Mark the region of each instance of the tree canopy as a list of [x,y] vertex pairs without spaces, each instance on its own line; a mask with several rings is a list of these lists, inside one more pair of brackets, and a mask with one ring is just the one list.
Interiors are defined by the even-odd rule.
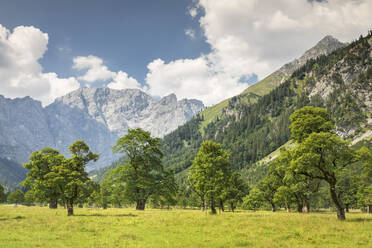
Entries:
[[226,150],[222,149],[220,144],[210,141],[204,141],[201,145],[196,157],[195,158],[191,167],[191,172],[189,177],[192,183],[194,188],[198,195],[202,197],[202,200],[207,199],[209,203],[212,213],[216,213],[216,201],[222,197],[221,193],[222,194],[225,188],[226,189],[232,173],[231,169],[231,165],[228,154]]
[[136,129],[129,129],[127,134],[119,139],[113,149],[114,153],[125,153],[128,159],[120,166],[119,166],[110,173],[113,176],[110,178],[120,182],[125,182],[125,195],[129,202],[136,202],[136,210],[144,210],[146,202],[152,194],[158,191],[159,188],[164,181],[164,172],[162,162],[163,153],[160,148],[161,144],[159,138],[153,138],[150,133],[139,128]]
[[314,133],[323,132],[327,132],[331,131],[334,127],[333,122],[332,124],[331,118],[326,109],[322,108],[319,108],[308,106],[302,108],[297,110],[290,116],[290,120],[291,138],[299,143],[303,142],[310,134]]
[[70,158],[67,158],[56,150],[48,147],[45,148],[40,151],[33,152],[28,163],[24,164],[24,167],[28,169],[27,177],[23,183],[23,185],[29,187],[32,192],[28,196],[28,201],[31,197],[35,197],[42,202],[45,200],[49,201],[49,208],[57,208],[58,199],[61,199],[67,206],[68,216],[73,215],[73,206],[78,198],[85,198],[89,196],[88,192],[92,187],[92,183],[84,167],[91,161],[97,161],[100,155],[91,152],[89,147],[83,140],[76,140],[69,148]]
[[7,200],[8,203],[17,205],[23,203],[24,201],[24,193],[19,189],[18,189],[14,191],[9,194]]
[[30,162],[24,164],[24,167],[29,170],[27,177],[22,184],[29,187],[40,200],[45,200],[49,201],[49,208],[57,208],[57,201],[61,194],[60,187],[58,187],[58,180],[56,180],[55,170],[54,166],[61,166],[65,161],[65,157],[56,150],[48,147],[46,147],[39,151],[35,151],[31,154],[30,158]]

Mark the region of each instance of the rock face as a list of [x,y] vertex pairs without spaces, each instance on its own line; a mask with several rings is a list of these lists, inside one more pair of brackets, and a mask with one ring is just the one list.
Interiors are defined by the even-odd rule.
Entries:
[[[343,43],[339,41],[335,38],[329,35],[321,40],[313,47],[306,51],[301,57],[290,62],[284,65],[279,69],[268,76],[268,77],[261,81],[265,83],[267,87],[272,89],[276,87],[280,84],[284,82],[288,77],[290,77],[293,72],[298,69],[305,64],[308,60],[317,58],[322,55],[327,55],[340,48],[345,47],[348,43]],[[254,84],[252,88],[254,88]]]
[[55,112],[63,106],[67,106],[72,110],[78,110],[104,126],[111,132],[117,136],[121,136],[126,134],[128,128],[137,128],[139,127],[151,132],[153,136],[161,137],[177,128],[179,126],[183,124],[193,116],[204,108],[203,102],[196,100],[189,100],[185,99],[177,101],[176,95],[172,94],[163,98],[158,101],[140,90],[136,89],[115,90],[107,88],[88,88],[84,87],[58,99],[46,108],[53,109]]
[[99,161],[87,169],[101,167],[109,164],[116,158],[112,154],[112,147],[118,138],[126,133],[128,129],[140,127],[151,132],[153,136],[161,137],[183,124],[198,112],[204,108],[203,102],[196,100],[189,100],[185,99],[178,101],[175,95],[166,96],[158,101],[138,89],[114,90],[107,88],[82,88],[57,99],[51,104],[43,108],[40,102],[27,97],[20,99],[7,99],[0,95],[0,157],[23,163],[27,160],[32,151],[48,146],[53,147],[66,154],[69,145],[77,139],[83,139],[93,150],[101,155]]
[[288,77],[296,70],[305,64],[308,60],[317,58],[321,55],[327,55],[334,51],[347,45],[346,43],[343,43],[339,41],[335,38],[329,35],[327,36],[326,36],[321,40],[313,47],[305,52],[301,57],[290,62],[281,67],[279,70],[272,74],[274,74],[278,77],[283,77],[287,78]]
[[5,98],[0,95],[0,157],[14,160],[18,162],[26,161],[33,149],[33,147],[38,148],[54,143],[53,135],[50,131],[48,121],[48,117],[40,102],[36,101],[29,97],[27,97],[20,99],[18,98],[13,100]]

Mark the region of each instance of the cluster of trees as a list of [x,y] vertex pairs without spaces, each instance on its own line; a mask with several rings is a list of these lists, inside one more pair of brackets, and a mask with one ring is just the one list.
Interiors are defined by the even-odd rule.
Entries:
[[58,200],[66,207],[69,216],[74,214],[74,204],[79,203],[89,196],[94,187],[95,183],[90,180],[88,174],[85,170],[85,167],[89,162],[98,160],[99,155],[91,152],[89,147],[82,140],[76,140],[69,148],[70,158],[67,158],[56,150],[48,147],[41,150],[33,152],[28,163],[24,164],[24,167],[29,170],[27,177],[22,185],[30,190],[25,194],[32,196],[35,202],[43,202],[47,201],[49,204],[49,208],[57,208]]
[[[98,183],[90,179],[85,169],[87,164],[98,159],[99,155],[91,152],[89,147],[81,140],[74,142],[69,148],[69,152],[72,156],[67,158],[56,150],[48,147],[41,150],[33,152],[28,163],[23,166],[29,170],[27,177],[23,183],[25,193],[19,189],[10,193],[7,198],[9,203],[20,204],[49,203],[49,208],[57,208],[59,203],[66,207],[68,216],[74,215],[74,205],[82,206],[86,204],[106,208],[110,205],[115,206],[136,203],[136,210],[144,210],[147,202],[151,202],[153,206],[176,205],[176,194],[178,190],[173,171],[164,169],[162,163],[163,153],[160,148],[160,139],[151,137],[150,133],[140,129],[130,129],[128,134],[119,139],[113,149],[114,153],[124,153],[125,157],[115,169],[108,171],[103,182]],[[0,186],[0,198],[5,198],[4,188]]]
[[94,187],[94,182],[91,181],[84,167],[91,161],[96,161],[100,155],[91,152],[88,146],[82,140],[76,140],[69,148],[70,158],[67,158],[56,150],[48,147],[38,151],[33,152],[28,163],[24,164],[24,167],[29,170],[27,177],[22,183],[25,193],[18,188],[7,196],[8,203],[21,204],[25,204],[29,205],[35,202],[41,203],[45,202],[49,202],[49,208],[57,208],[58,200],[66,207],[69,215],[73,215],[73,208],[74,204],[80,202],[88,196]]
[[231,211],[235,211],[236,203],[241,202],[243,198],[249,191],[249,187],[241,178],[237,172],[233,172],[229,156],[226,150],[222,149],[220,144],[210,141],[206,141],[201,144],[199,151],[196,156],[190,169],[189,179],[194,190],[200,198],[202,211],[206,209],[206,201],[210,207],[212,215],[216,213],[216,205],[218,205],[223,212],[225,202],[229,203]]
[[[372,210],[372,154],[368,148],[355,149],[348,142],[343,140],[336,134],[334,124],[325,108],[306,106],[294,112],[290,117],[292,148],[282,149],[280,155],[267,164],[267,174],[251,189],[238,172],[234,171],[228,151],[222,148],[221,144],[211,141],[202,142],[190,168],[187,179],[176,182],[174,171],[165,169],[162,162],[163,154],[160,139],[151,137],[150,133],[140,129],[130,129],[128,134],[119,139],[113,148],[114,152],[126,154],[117,167],[107,172],[101,184],[91,181],[84,169],[87,164],[98,159],[98,155],[91,152],[88,146],[82,141],[73,142],[68,151],[73,155],[68,159],[52,148],[45,148],[32,154],[29,162],[23,166],[29,170],[27,177],[23,184],[28,190],[25,195],[20,189],[10,193],[7,198],[9,203],[49,202],[49,208],[57,208],[58,203],[66,206],[69,215],[73,215],[73,204],[86,204],[104,208],[134,204],[137,210],[144,210],[148,202],[154,207],[168,207],[177,205],[184,207],[200,207],[204,212],[208,207],[213,215],[218,207],[222,212],[228,205],[233,213],[237,206],[255,210],[267,205],[274,211],[283,207],[289,212],[294,207],[298,212],[309,211],[315,207],[335,206],[339,220],[345,220],[345,211],[352,207],[360,207],[371,214]],[[0,186],[0,199],[5,200],[4,188]]]
[[371,196],[372,155],[369,149],[364,147],[358,150],[350,146],[349,142],[341,139],[336,133],[330,117],[325,108],[304,107],[294,112],[290,118],[291,137],[295,145],[293,149],[283,149],[278,157],[269,163],[267,175],[260,181],[248,196],[244,199],[244,203],[248,208],[255,209],[261,206],[265,202],[270,203],[274,212],[277,206],[284,206],[288,211],[292,205],[296,205],[299,212],[310,211],[311,204],[324,188],[328,187],[330,199],[337,210],[337,217],[341,220],[345,220],[345,208],[358,206],[366,209],[371,212]]
[[154,205],[168,206],[175,205],[175,197],[177,190],[177,185],[175,181],[174,172],[171,170],[165,170],[162,163],[163,152],[160,148],[161,144],[160,139],[151,137],[150,133],[138,128],[138,129],[129,129],[128,134],[119,139],[117,143],[113,148],[114,152],[119,153],[125,153],[127,160],[123,164],[108,172],[107,176],[101,185],[102,193],[103,207],[106,207],[110,199],[116,201],[116,204],[120,206],[123,203],[135,203],[137,210],[144,210],[147,202],[151,201]]

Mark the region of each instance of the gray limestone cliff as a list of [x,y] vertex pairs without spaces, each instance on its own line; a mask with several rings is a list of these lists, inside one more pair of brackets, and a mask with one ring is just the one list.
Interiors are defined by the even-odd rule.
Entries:
[[139,127],[151,132],[153,136],[161,137],[183,124],[204,108],[203,102],[196,100],[189,100],[185,99],[178,101],[174,93],[159,100],[155,99],[138,89],[115,90],[107,88],[88,88],[84,87],[57,99],[51,104],[43,108],[40,102],[29,97],[10,99],[0,96],[0,158],[5,158],[21,164],[27,161],[32,151],[41,149],[47,146],[55,148],[66,154],[69,145],[78,139],[82,139],[91,147],[92,151],[100,153],[100,160],[95,164],[90,165],[88,169],[91,169],[108,165],[116,158],[112,153],[112,147],[118,138],[126,134],[128,129]]

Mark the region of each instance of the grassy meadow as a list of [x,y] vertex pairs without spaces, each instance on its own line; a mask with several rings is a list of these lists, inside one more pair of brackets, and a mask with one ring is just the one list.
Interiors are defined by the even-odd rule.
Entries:
[[75,216],[67,218],[65,209],[50,210],[46,207],[7,206],[3,205],[0,209],[0,247],[92,247],[96,248],[101,247],[372,247],[372,215],[365,214],[358,212],[348,214],[345,222],[338,221],[335,214],[331,212],[304,214],[280,212],[276,213],[266,212],[252,212],[246,211],[234,213],[227,212],[213,216],[197,210],[158,210],[148,209],[142,212],[129,209],[75,209]]

